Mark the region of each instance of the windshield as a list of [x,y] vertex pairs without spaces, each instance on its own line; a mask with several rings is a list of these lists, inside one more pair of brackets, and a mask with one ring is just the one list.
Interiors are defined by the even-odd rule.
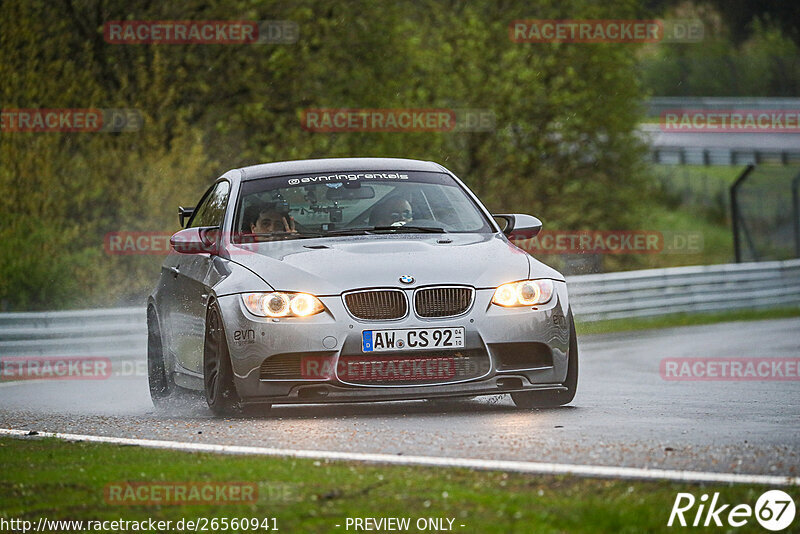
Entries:
[[234,229],[257,240],[269,240],[374,233],[441,233],[492,232],[488,222],[477,206],[454,179],[445,173],[396,171],[378,172],[372,171],[267,178],[243,182]]

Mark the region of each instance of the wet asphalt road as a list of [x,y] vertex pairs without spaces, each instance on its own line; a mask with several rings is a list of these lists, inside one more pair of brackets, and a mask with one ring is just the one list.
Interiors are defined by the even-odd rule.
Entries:
[[[730,323],[640,332],[579,337],[581,365],[578,393],[572,405],[562,408],[527,411],[516,410],[507,396],[494,396],[439,405],[422,401],[372,404],[293,406],[280,406],[265,414],[235,419],[214,419],[198,398],[172,413],[158,411],[150,404],[145,376],[115,376],[106,380],[0,383],[0,427],[31,430],[283,448],[553,462],[577,464],[679,469],[796,476],[800,470],[800,381],[679,382],[662,380],[658,363],[666,357],[757,357],[796,358],[800,355],[800,318],[740,323]],[[136,362],[126,362],[124,370],[130,373]]]

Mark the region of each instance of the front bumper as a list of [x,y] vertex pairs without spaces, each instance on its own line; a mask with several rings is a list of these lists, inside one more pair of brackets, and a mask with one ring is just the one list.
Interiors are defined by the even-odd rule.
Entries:
[[[415,316],[413,311],[404,319],[393,321],[366,321],[355,319],[348,313],[341,296],[320,297],[327,311],[311,317],[273,319],[254,316],[244,307],[238,294],[218,298],[224,320],[237,391],[245,403],[273,403],[362,402],[484,395],[542,389],[559,390],[566,377],[569,336],[567,291],[565,282],[555,282],[555,295],[549,303],[538,307],[504,308],[490,304],[494,289],[476,289],[474,303],[467,313],[456,318],[424,319]],[[408,385],[344,383],[335,376],[328,378],[262,379],[260,371],[263,362],[272,356],[298,353],[312,357],[326,357],[338,361],[340,356],[360,356],[362,330],[419,328],[464,326],[466,333],[466,349],[486,351],[490,363],[488,371],[479,377],[445,383],[419,383]],[[410,299],[413,290],[406,290]]]

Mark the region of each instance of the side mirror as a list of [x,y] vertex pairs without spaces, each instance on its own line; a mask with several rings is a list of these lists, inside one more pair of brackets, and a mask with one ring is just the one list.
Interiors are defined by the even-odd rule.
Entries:
[[194,212],[194,208],[190,208],[179,206],[178,209],[179,219],[181,228],[184,228],[186,219],[191,218]]
[[219,245],[220,231],[218,227],[198,227],[181,230],[170,237],[170,246],[177,252],[185,254],[191,254],[206,253],[214,255],[218,254],[219,250]]
[[499,222],[502,232],[510,239],[528,239],[536,236],[542,230],[542,223],[538,218],[525,214],[496,214],[492,216],[505,222],[505,226]]

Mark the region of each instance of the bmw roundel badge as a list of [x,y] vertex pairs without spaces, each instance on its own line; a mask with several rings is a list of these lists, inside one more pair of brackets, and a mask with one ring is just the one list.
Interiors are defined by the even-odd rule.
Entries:
[[406,284],[410,284],[414,283],[415,280],[413,276],[408,275],[404,275],[399,278],[400,282]]

